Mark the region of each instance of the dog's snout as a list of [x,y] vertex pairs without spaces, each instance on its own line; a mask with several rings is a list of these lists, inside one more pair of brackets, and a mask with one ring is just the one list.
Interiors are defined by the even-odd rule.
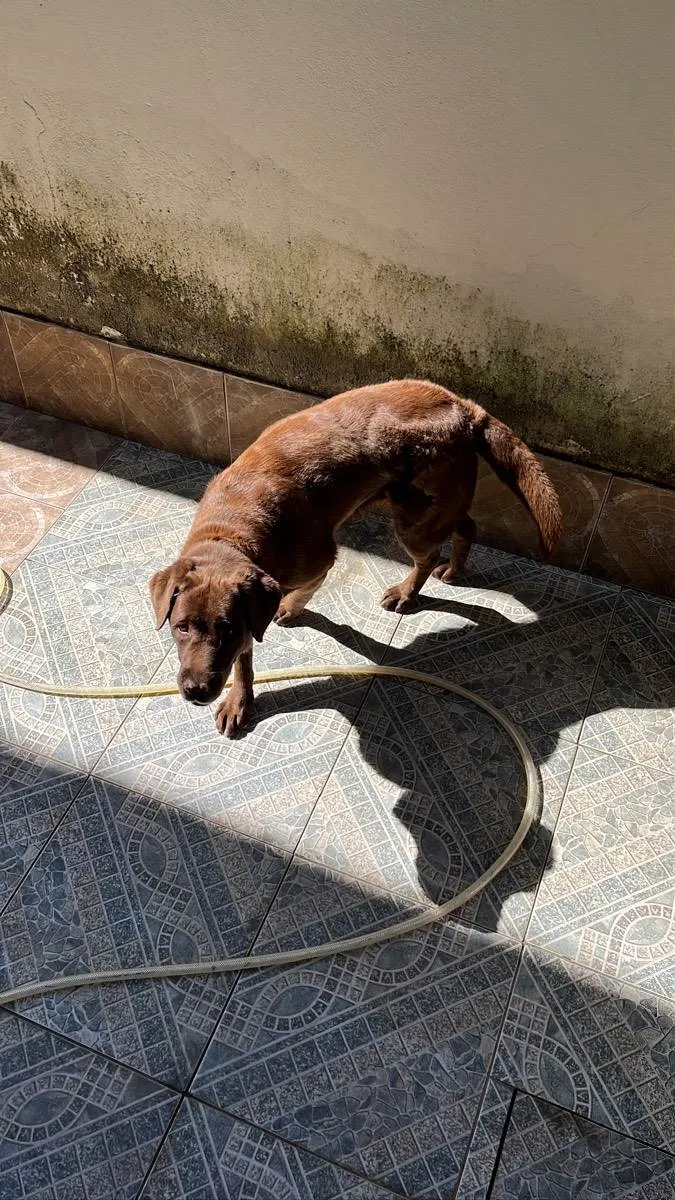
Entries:
[[189,678],[183,678],[181,685],[181,689],[185,698],[191,703],[199,705],[205,705],[209,703],[211,698],[210,689],[207,685],[201,684]]

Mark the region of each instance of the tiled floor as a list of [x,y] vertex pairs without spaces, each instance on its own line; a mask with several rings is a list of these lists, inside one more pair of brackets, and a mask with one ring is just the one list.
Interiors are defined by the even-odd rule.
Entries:
[[[376,1200],[389,1196],[466,1200],[671,1200],[675,1195],[675,851],[672,603],[490,549],[475,547],[464,582],[452,588],[430,583],[416,612],[402,618],[379,609],[379,595],[403,570],[399,553],[379,519],[350,528],[336,569],[300,624],[272,631],[256,652],[257,669],[314,662],[387,661],[445,674],[503,707],[524,729],[542,775],[542,816],[510,869],[456,919],[368,951],[279,971],[59,993],[0,1012],[0,1194],[3,1200],[145,1199]],[[57,700],[4,687],[0,692],[0,986],[101,967],[190,960],[312,944],[387,924],[450,896],[489,865],[516,827],[523,784],[515,752],[490,719],[469,705],[410,683],[346,679],[261,687],[257,725],[239,742],[221,740],[211,717],[173,697],[128,701]],[[175,553],[210,471],[206,465],[1,406],[0,489],[46,519],[28,536],[20,521],[3,522],[1,552],[12,575],[12,600],[0,619],[0,669],[37,679],[131,683],[173,676],[175,658],[165,631],[155,632],[147,596],[147,577]]]

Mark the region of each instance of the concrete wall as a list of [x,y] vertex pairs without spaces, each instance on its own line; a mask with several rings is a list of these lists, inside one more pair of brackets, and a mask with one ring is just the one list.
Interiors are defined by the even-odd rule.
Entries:
[[627,472],[667,481],[672,472],[675,182],[673,79],[675,10],[671,0],[376,0],[258,0],[253,4],[222,0],[3,0],[1,16],[0,175],[2,182],[0,303],[95,331],[110,325],[134,342],[321,394],[358,382],[404,373],[428,374],[487,403],[536,445]]

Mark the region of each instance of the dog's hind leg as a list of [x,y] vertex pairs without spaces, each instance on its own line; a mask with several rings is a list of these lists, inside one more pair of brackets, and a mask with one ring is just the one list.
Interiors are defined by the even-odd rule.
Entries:
[[432,574],[448,584],[461,575],[476,534],[476,524],[470,516],[466,515],[456,522],[452,531],[452,555],[450,561],[439,564]]

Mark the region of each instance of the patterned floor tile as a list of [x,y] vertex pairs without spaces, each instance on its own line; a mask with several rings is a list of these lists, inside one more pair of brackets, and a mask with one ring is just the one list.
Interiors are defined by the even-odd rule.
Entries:
[[675,1095],[672,1085],[675,1062],[675,1004],[538,950],[526,949],[504,1024],[494,1070],[495,1078],[617,1131],[673,1153],[675,1147]]
[[[481,1104],[479,1114],[475,1124],[454,1200],[488,1200],[492,1180],[504,1130],[515,1094],[512,1087],[490,1077]],[[542,1196],[541,1200],[551,1200]]]
[[[12,601],[0,617],[0,661],[5,672],[27,680],[69,684],[132,684],[146,682],[166,653],[167,637],[154,629],[146,586],[141,587],[130,565],[130,557],[125,560],[124,539],[120,539],[119,559],[109,553],[109,547],[92,537],[90,546],[78,554],[75,548],[54,547],[29,559],[14,572]],[[1,686],[3,702],[0,706],[0,736],[22,748],[37,751],[81,768],[92,766],[134,701],[63,699]]]
[[0,911],[6,903],[57,824],[85,783],[85,776],[68,770],[56,763],[49,763],[39,757],[17,752],[9,746],[0,744]]
[[114,487],[115,481],[132,483],[142,490],[145,497],[150,490],[194,501],[200,499],[209,481],[220,468],[215,464],[168,451],[156,449],[131,441],[123,441],[105,463],[105,472],[109,488]]
[[65,507],[103,464],[117,443],[116,439],[100,431],[31,411],[14,409],[15,419],[6,427],[0,447],[0,487],[27,499],[44,502],[61,509]]
[[626,590],[619,596],[610,627],[607,648],[599,669],[588,712],[581,734],[581,741],[591,748],[622,756],[666,770],[675,771],[675,602]]
[[[508,738],[488,715],[469,703],[439,691],[393,680],[375,681],[300,842],[298,854],[415,902],[441,904],[486,870],[508,842],[519,822],[524,804],[524,778],[519,756]],[[542,818],[510,870],[461,914],[463,919],[516,936],[522,936],[544,863],[574,752],[573,745],[563,742],[553,760],[544,764],[544,805]]]
[[[77,972],[159,962],[207,960],[243,953],[251,945],[285,869],[286,861],[260,843],[233,837],[207,823],[97,781],[90,781],[4,912],[1,931],[0,986]],[[232,976],[222,975],[83,989],[22,1003],[21,1012],[35,1021],[174,1086],[185,1086],[233,985]]]
[[[202,1098],[404,1195],[450,1197],[459,1173],[513,977],[517,949],[459,924],[426,930],[354,955],[343,956],[239,981],[200,1068],[194,1090]],[[393,898],[295,861],[281,888],[258,941],[259,950],[315,943],[398,920],[406,914]]]
[[518,1094],[512,1107],[489,1200],[569,1200],[574,1197],[608,1200],[669,1200],[675,1193],[675,1159],[671,1156],[528,1095]]
[[150,1174],[139,1200],[204,1200],[208,1197],[235,1200],[344,1200],[385,1200],[393,1194],[252,1127],[194,1101],[186,1100]]
[[2,524],[0,528],[0,565],[8,574],[14,571],[40,541],[48,530],[60,516],[60,510],[44,503],[9,493],[0,491],[0,510],[2,514]]
[[61,1039],[4,1011],[0,1016],[0,1186],[3,1200],[126,1200],[134,1200],[175,1109],[178,1097],[163,1086]]
[[[290,851],[294,848],[348,732],[350,722],[364,694],[366,684],[352,682],[317,681],[309,684],[257,688],[257,724],[238,740],[225,739],[217,732],[212,711],[191,706],[178,696],[140,700],[96,766],[96,775],[251,836]],[[174,666],[167,674],[175,678]]]
[[528,940],[585,965],[668,997],[675,993],[675,778],[649,767],[581,748],[580,746],[556,831],[551,867],[542,880],[528,933]]
[[425,585],[419,610],[403,616],[386,659],[448,676],[508,711],[530,737],[546,734],[554,748],[560,735],[576,741],[607,635],[608,620],[616,601],[617,591],[582,576],[480,547],[474,547],[464,582],[450,587],[434,580]]

